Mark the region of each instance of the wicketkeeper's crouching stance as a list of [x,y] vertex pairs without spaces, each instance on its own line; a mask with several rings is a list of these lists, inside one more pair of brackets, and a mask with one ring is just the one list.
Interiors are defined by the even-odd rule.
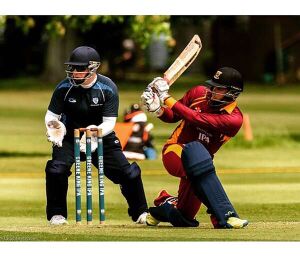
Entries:
[[[100,65],[100,57],[96,50],[90,47],[82,46],[75,49],[72,53],[68,62],[66,62],[67,68],[67,78],[58,84],[54,92],[45,117],[45,121],[47,129],[48,139],[53,145],[52,159],[47,162],[45,170],[46,174],[47,214],[47,219],[54,225],[67,224],[67,200],[68,178],[71,174],[70,170],[74,162],[74,140],[73,135],[74,129],[81,128],[91,128],[96,127],[102,129],[103,136],[104,170],[105,176],[115,183],[120,185],[121,191],[127,202],[129,207],[128,212],[133,221],[140,223],[145,223],[147,212],[147,205],[139,166],[135,163],[130,164],[127,160],[122,151],[120,143],[114,132],[114,128],[118,114],[119,99],[117,87],[110,78],[97,74],[97,70]],[[94,166],[98,167],[96,147],[97,149],[97,138],[94,134],[91,139],[92,159]],[[85,159],[86,142],[85,133],[81,136],[81,160]]]
[[161,222],[168,222],[177,227],[196,227],[200,224],[195,218],[202,202],[207,207],[207,211],[215,228],[242,228],[249,224],[247,220],[240,219],[232,204],[228,198],[216,173],[212,158],[219,148],[239,131],[243,120],[242,114],[237,106],[236,99],[243,90],[243,82],[241,74],[233,68],[225,67],[218,70],[211,80],[205,82],[208,87],[198,86],[192,88],[178,101],[169,95],[169,84],[162,78],[155,78],[148,86],[141,96],[146,109],[150,112],[155,113],[160,120],[170,123],[181,121],[163,148],[162,153],[163,164],[168,172],[172,175],[180,178],[178,197],[171,196],[164,189],[154,201],[155,207],[150,207],[147,217],[147,225],[154,226]]

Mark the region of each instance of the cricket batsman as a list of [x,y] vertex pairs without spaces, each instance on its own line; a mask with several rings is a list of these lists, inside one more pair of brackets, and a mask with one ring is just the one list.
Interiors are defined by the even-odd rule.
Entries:
[[155,207],[150,207],[146,220],[148,226],[155,226],[162,222],[168,222],[177,227],[196,227],[200,224],[195,218],[202,202],[207,208],[207,212],[210,216],[214,228],[243,228],[248,225],[248,221],[240,219],[222,186],[215,169],[213,161],[214,155],[224,143],[237,134],[242,125],[243,117],[241,112],[237,105],[236,99],[243,90],[243,81],[241,73],[230,67],[224,67],[217,70],[212,79],[205,82],[205,86],[200,85],[192,88],[178,101],[170,95],[167,81],[159,77],[154,79],[148,86],[141,96],[143,104],[148,111],[155,114],[162,121],[168,123],[180,122],[167,141],[162,150],[162,161],[169,174],[180,178],[178,197],[171,196],[163,189],[154,201]]

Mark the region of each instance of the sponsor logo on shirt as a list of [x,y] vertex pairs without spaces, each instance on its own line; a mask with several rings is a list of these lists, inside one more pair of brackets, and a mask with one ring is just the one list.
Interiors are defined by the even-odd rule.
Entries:
[[202,129],[198,128],[197,128],[199,132],[198,139],[198,140],[202,142],[206,142],[208,145],[210,142],[210,137],[213,136]]
[[199,133],[198,139],[202,142],[204,142],[209,143],[210,141],[209,137],[206,135],[202,133]]
[[76,103],[76,99],[72,98],[70,98],[67,100],[71,103]]

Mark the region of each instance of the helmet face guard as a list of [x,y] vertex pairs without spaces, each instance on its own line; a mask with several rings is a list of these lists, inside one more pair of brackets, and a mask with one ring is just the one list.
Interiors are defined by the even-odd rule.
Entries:
[[[82,85],[95,73],[96,73],[100,65],[100,62],[92,61],[90,61],[88,65],[67,65],[67,67],[65,71],[67,76],[65,77],[68,79],[72,86],[73,86],[77,87]],[[85,76],[83,77],[78,78],[74,77],[74,74],[85,74]]]
[[[211,95],[209,101],[209,105],[214,108],[221,108],[235,101],[236,99],[243,90],[243,79],[241,74],[236,69],[229,67],[223,67],[218,69],[212,79],[205,82],[205,85],[210,89]],[[223,89],[224,93],[215,91],[215,89]],[[222,96],[217,99],[213,98],[216,96]]]
[[[221,108],[235,101],[236,99],[242,91],[242,89],[234,86],[218,85],[211,86],[213,85],[208,85],[211,92],[209,103],[210,106],[216,108]],[[227,89],[227,91],[226,93],[222,93],[214,92],[214,88]],[[215,99],[212,97],[216,95],[221,96],[223,97],[219,99]]]

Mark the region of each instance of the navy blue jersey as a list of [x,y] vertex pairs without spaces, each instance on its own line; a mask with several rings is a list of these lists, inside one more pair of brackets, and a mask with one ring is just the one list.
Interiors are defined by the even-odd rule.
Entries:
[[100,125],[103,121],[103,117],[118,117],[119,99],[117,87],[112,80],[107,77],[97,74],[97,80],[93,86],[87,89],[80,87],[73,87],[67,78],[58,84],[53,94],[49,105],[48,110],[58,115],[62,115],[61,121],[65,123],[67,130],[67,134],[73,134],[74,129],[91,125]]

